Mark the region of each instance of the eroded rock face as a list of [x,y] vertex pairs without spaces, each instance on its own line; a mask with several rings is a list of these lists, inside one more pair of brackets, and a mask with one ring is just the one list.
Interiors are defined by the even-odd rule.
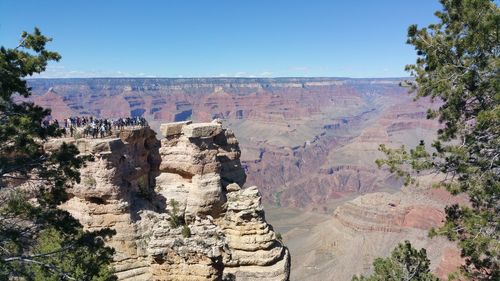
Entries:
[[220,220],[220,225],[226,235],[228,245],[231,250],[231,258],[225,261],[226,267],[224,274],[227,279],[234,278],[237,280],[271,280],[276,281],[283,280],[283,269],[288,272],[290,259],[288,251],[277,238],[271,226],[267,224],[264,218],[264,212],[261,205],[259,191],[255,186],[242,190],[238,190],[237,185],[231,184],[228,190],[235,190],[227,194],[227,209],[224,218]]
[[[325,215],[309,212],[291,212],[286,217],[272,209],[267,213],[269,220],[274,221],[276,229],[280,230],[294,256],[291,276],[293,280],[309,281],[324,280],[351,280],[354,275],[370,275],[373,271],[373,261],[378,257],[387,257],[398,244],[408,239],[416,249],[426,248],[431,271],[442,280],[447,280],[447,276],[464,263],[456,244],[441,236],[428,238],[430,228],[438,228],[444,224],[446,205],[462,202],[463,198],[457,198],[443,190],[423,186],[419,187],[406,187],[395,193],[380,192],[366,194],[340,203],[332,214]],[[432,183],[440,177],[432,175]],[[280,219],[276,220],[278,214]]]
[[[415,147],[420,140],[431,143],[440,127],[438,122],[426,119],[428,107],[440,106],[423,98],[415,103],[404,87],[399,86],[402,79],[295,78],[112,78],[90,78],[86,79],[36,79],[28,81],[33,93],[29,100],[52,109],[53,117],[60,120],[69,116],[91,115],[101,118],[114,118],[131,115],[145,117],[154,129],[163,135],[179,135],[183,124],[173,124],[159,128],[161,123],[192,119],[198,122],[208,122],[214,118],[220,118],[239,135],[243,155],[242,160],[248,177],[247,184],[259,186],[263,202],[279,206],[304,209],[325,213],[332,211],[329,207],[332,201],[355,194],[401,188],[402,182],[395,179],[386,171],[378,169],[373,161],[384,156],[378,149],[380,143],[392,147]],[[186,128],[186,134],[207,134],[192,126]]]
[[334,215],[342,224],[357,231],[371,231],[400,232],[407,228],[414,228],[426,230],[439,225],[445,218],[445,214],[442,206],[437,206],[418,204],[414,202],[415,198],[402,197],[398,195],[380,192],[363,195],[341,205],[335,210]]
[[[71,199],[61,206],[72,213],[88,229],[113,228],[117,233],[108,243],[116,250],[114,267],[119,280],[288,280],[290,261],[288,249],[278,240],[272,228],[265,220],[259,192],[256,187],[241,189],[246,177],[240,162],[240,149],[232,131],[223,128],[218,121],[193,125],[188,122],[162,125],[162,133],[165,138],[160,141],[156,139],[154,132],[148,128],[126,130],[116,134],[116,138],[65,140],[76,144],[82,153],[94,155],[95,160],[81,170],[82,182],[70,189]],[[63,140],[54,140],[48,147],[56,145]]]

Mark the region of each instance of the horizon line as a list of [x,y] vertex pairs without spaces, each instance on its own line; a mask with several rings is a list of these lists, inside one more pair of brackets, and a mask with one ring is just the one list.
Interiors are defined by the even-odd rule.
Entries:
[[309,78],[320,79],[410,79],[415,77],[409,76],[403,76],[373,77],[358,77],[336,76],[287,76],[265,77],[252,77],[248,76],[236,77],[203,76],[197,77],[152,77],[130,76],[117,77],[113,76],[103,76],[99,77],[98,76],[94,77],[36,77],[24,78],[27,80],[39,80],[62,79],[125,79],[305,79]]

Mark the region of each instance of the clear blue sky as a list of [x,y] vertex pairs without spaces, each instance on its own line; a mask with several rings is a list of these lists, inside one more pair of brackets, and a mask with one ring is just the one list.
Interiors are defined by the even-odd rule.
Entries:
[[412,47],[405,44],[407,27],[411,24],[427,25],[437,20],[432,13],[441,8],[437,0],[324,0],[223,0],[132,1],[122,0],[52,1],[0,0],[0,46],[13,47],[18,42],[20,33],[24,30],[31,31],[35,25],[40,27],[43,33],[55,39],[49,47],[62,55],[62,61],[51,65],[44,77],[154,76],[161,77],[189,77],[248,76],[265,77],[304,76],[358,77],[395,77],[407,76],[403,65],[415,62],[415,53]]

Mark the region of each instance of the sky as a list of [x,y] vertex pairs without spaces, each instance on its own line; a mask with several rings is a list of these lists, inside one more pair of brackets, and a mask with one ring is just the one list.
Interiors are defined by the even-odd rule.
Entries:
[[416,56],[413,47],[405,44],[407,27],[411,24],[422,26],[437,22],[434,12],[442,8],[437,0],[324,0],[203,0],[137,1],[121,0],[46,0],[0,0],[0,45],[10,48],[17,46],[22,31],[32,31],[36,25],[44,34],[54,39],[47,47],[62,54],[60,62],[50,64],[47,71],[37,77],[317,77],[354,77],[364,78],[409,76],[404,70],[404,66],[415,62]]

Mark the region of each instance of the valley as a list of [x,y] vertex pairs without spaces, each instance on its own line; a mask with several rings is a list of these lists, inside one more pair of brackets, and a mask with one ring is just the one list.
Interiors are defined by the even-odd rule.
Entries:
[[[99,78],[75,79],[40,79],[28,80],[34,94],[31,98],[36,104],[53,108],[52,118],[61,119],[69,116],[90,115],[102,118],[116,118],[126,116],[144,116],[157,132],[161,123],[188,120],[204,123],[219,118],[224,126],[232,129],[240,144],[242,165],[247,175],[246,187],[258,185],[269,221],[282,236],[290,249],[292,260],[291,280],[350,280],[353,274],[365,274],[370,271],[373,259],[380,254],[388,254],[399,241],[409,239],[418,247],[426,247],[429,251],[433,270],[443,277],[459,262],[457,249],[444,239],[427,239],[427,230],[440,224],[444,217],[443,208],[453,198],[427,190],[414,191],[402,188],[402,182],[385,171],[377,168],[374,161],[383,155],[377,150],[380,143],[390,146],[414,146],[421,140],[430,141],[439,127],[439,123],[425,119],[427,108],[434,105],[426,100],[415,101],[400,84],[405,79],[287,78],[260,79],[256,78],[195,78],[189,79],[135,78]],[[427,212],[433,215],[427,219]]]
[[89,115],[106,118],[129,116],[144,116],[157,131],[160,123],[190,119],[201,122],[219,118],[234,131],[241,143],[242,151],[242,161],[248,174],[248,184],[260,186],[265,202],[281,206],[321,210],[329,200],[341,197],[348,193],[362,193],[388,188],[398,188],[400,183],[375,167],[374,160],[380,155],[376,148],[382,143],[397,146],[402,144],[415,145],[420,139],[429,140],[439,125],[425,118],[428,102],[413,103],[405,88],[398,86],[402,79],[287,78],[265,79],[240,78],[212,79],[155,79],[98,78],[94,79],[39,79],[30,81],[34,94],[35,103],[53,108],[53,118],[62,119],[70,115]]

